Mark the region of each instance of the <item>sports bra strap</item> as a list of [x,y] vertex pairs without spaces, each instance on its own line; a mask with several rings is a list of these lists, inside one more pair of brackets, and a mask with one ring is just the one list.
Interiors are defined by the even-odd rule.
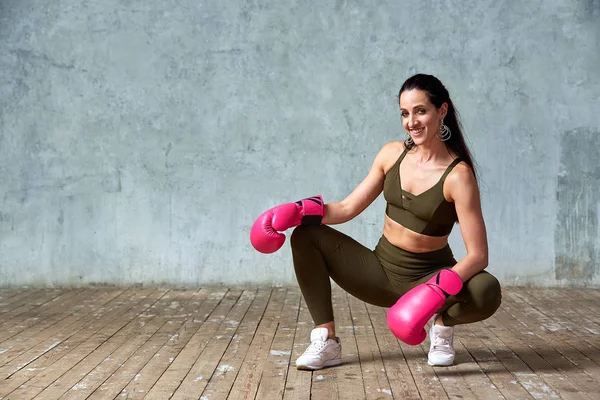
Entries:
[[448,167],[442,176],[440,180],[440,181],[444,181],[447,176],[452,170],[456,165],[462,161],[460,158],[456,158]]
[[405,157],[408,152],[408,148],[405,148],[401,155],[400,156],[398,160],[398,163],[400,163]]

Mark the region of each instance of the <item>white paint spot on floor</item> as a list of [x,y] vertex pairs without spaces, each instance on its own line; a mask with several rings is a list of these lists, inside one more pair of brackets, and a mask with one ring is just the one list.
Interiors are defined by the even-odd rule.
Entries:
[[84,383],[78,383],[72,387],[72,390],[83,390],[87,389],[87,385]]
[[217,375],[220,375],[228,372],[233,370],[233,367],[229,365],[221,365],[216,369],[218,370]]
[[203,376],[199,376],[195,378],[196,383],[197,382],[202,380],[203,378]]
[[286,356],[291,354],[291,352],[289,351],[275,350],[271,350],[270,353],[271,355],[278,356]]
[[544,384],[540,384],[530,380],[526,381],[520,381],[524,388],[529,391],[534,397],[539,398],[556,398],[556,399],[560,398],[550,387]]
[[318,380],[322,380],[325,378],[321,375],[319,375],[315,378]]

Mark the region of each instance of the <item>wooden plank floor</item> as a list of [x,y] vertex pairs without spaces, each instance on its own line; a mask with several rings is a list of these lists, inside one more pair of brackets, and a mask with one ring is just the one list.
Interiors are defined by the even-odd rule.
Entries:
[[600,399],[600,291],[588,289],[505,288],[503,305],[494,316],[483,322],[457,327],[455,333],[456,365],[445,368],[427,366],[426,359],[428,341],[413,347],[400,343],[387,329],[384,309],[367,305],[334,286],[333,297],[338,333],[342,340],[344,365],[314,372],[297,371],[293,362],[307,347],[312,326],[310,315],[297,288],[234,288],[185,290],[152,288],[22,289],[0,289],[0,399],[314,399]]

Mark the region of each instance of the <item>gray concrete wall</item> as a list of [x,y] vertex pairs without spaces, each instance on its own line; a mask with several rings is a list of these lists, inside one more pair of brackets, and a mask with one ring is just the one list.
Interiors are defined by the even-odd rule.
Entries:
[[[600,116],[600,4],[597,0],[475,1],[257,1],[58,0],[54,1],[4,0],[0,3],[0,190],[0,285],[174,284],[294,283],[289,243],[275,255],[260,255],[249,245],[248,232],[254,218],[271,206],[320,193],[329,201],[341,200],[362,180],[383,143],[404,138],[396,102],[397,91],[405,78],[416,72],[434,73],[448,86],[460,113],[481,174],[483,204],[490,242],[490,270],[506,284],[600,286]],[[381,234],[384,204],[380,197],[366,212],[339,228],[368,246],[374,246]],[[458,227],[450,239],[457,256],[465,255]]]

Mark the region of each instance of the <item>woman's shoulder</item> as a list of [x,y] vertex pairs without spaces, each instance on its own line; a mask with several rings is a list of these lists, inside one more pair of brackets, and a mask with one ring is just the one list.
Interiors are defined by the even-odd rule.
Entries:
[[393,156],[395,155],[398,157],[406,148],[406,144],[402,141],[392,141],[394,142],[389,142],[384,144],[380,152],[384,154]]
[[455,158],[455,161],[458,161],[450,173],[459,179],[465,179],[474,178],[473,170],[469,164],[465,161],[461,159]]
[[400,156],[406,148],[404,142],[400,141],[395,141],[393,142],[389,142],[384,144],[381,149],[378,155],[378,158],[384,171],[387,172],[396,162]]
[[469,187],[473,187],[476,188],[477,186],[476,178],[473,170],[466,161],[460,160],[452,169],[447,176],[446,179],[451,189],[462,190]]

